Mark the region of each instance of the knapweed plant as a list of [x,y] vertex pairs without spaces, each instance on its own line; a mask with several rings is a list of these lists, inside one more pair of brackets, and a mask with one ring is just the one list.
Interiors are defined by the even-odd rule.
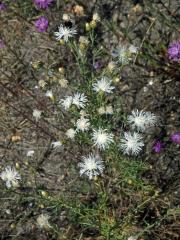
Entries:
[[[20,57],[18,60],[25,74],[31,73],[29,81],[18,79],[10,85],[3,81],[1,85],[6,93],[17,100],[19,105],[6,101],[4,96],[1,101],[12,109],[21,120],[19,127],[24,124],[27,128],[27,137],[25,141],[20,133],[14,132],[10,139],[4,141],[5,147],[3,151],[0,177],[1,179],[2,198],[9,201],[4,210],[10,227],[7,237],[3,235],[2,240],[11,235],[15,238],[40,235],[39,239],[49,239],[88,240],[92,239],[103,240],[148,239],[154,228],[156,235],[158,227],[166,221],[171,221],[176,215],[175,209],[171,209],[167,197],[159,198],[160,190],[147,176],[152,167],[146,160],[145,149],[149,148],[149,141],[153,142],[150,152],[156,156],[166,150],[167,146],[179,148],[180,140],[180,132],[175,132],[168,137],[156,138],[154,132],[158,131],[163,126],[161,118],[158,113],[151,111],[150,107],[135,107],[129,110],[125,110],[119,87],[122,80],[123,70],[140,62],[142,54],[142,48],[145,41],[145,36],[140,43],[134,44],[130,41],[121,39],[109,48],[99,42],[98,33],[105,22],[108,28],[113,24],[102,19],[97,10],[86,16],[83,2],[76,0],[71,9],[67,3],[67,11],[57,23],[56,7],[61,6],[61,1],[45,0],[34,0],[24,5],[26,9],[33,8],[38,14],[29,23],[29,18],[25,23],[35,35],[47,41],[48,46],[38,45],[40,53],[42,47],[56,55],[55,59],[51,56],[44,61],[40,58],[32,61],[30,50],[25,63]],[[167,58],[172,62],[179,62],[179,41],[170,44],[167,53]],[[13,56],[17,53],[2,36],[0,51],[10,51]],[[83,24],[76,24],[75,17],[89,19]],[[20,8],[22,2],[18,1],[17,5],[13,2],[13,11]],[[1,11],[9,11],[5,3],[0,3]],[[11,149],[13,153],[11,159],[7,157]],[[112,25],[113,32],[116,36],[116,27]],[[10,76],[5,72],[1,71],[3,76]],[[53,17],[48,18],[51,9]],[[148,33],[155,22],[149,26]],[[33,235],[33,231],[37,231],[37,235]],[[22,20],[25,16],[18,15]],[[21,92],[19,97],[16,90]]]

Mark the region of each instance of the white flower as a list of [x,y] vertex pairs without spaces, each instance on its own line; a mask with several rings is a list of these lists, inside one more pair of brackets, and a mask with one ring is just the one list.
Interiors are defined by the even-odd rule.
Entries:
[[111,114],[109,115],[113,114],[113,109],[111,105],[107,105],[109,106],[103,107],[103,106],[99,108],[97,109],[99,110],[97,110],[100,115],[107,114]]
[[77,32],[75,28],[71,28],[71,29],[67,27],[65,27],[61,24],[58,29],[58,30],[59,31],[54,33],[56,40],[58,40],[58,41],[63,38],[65,42],[67,42],[69,38],[73,37],[73,35],[77,33]]
[[84,108],[85,106],[86,101],[87,103],[87,97],[83,94],[85,93],[80,94],[82,93],[77,93],[75,94],[74,94],[73,98],[72,103],[78,107],[76,108]]
[[139,238],[136,236],[131,236],[127,239],[130,240],[137,240]]
[[92,19],[97,22],[101,20],[99,14],[98,13],[94,13]]
[[156,115],[150,112],[146,112],[147,123],[146,121],[146,123],[147,127],[154,126],[157,124],[158,119]]
[[63,106],[65,110],[67,110],[71,107],[73,98],[71,97],[73,96],[67,96],[63,99],[61,99],[59,103]]
[[65,21],[70,21],[70,16],[67,14],[63,14],[62,20],[63,19]]
[[42,88],[43,88],[48,84],[43,80],[39,80],[38,85]]
[[66,131],[66,136],[71,139],[73,139],[75,137],[76,131],[73,129],[71,128]]
[[10,167],[12,166],[7,166],[4,171],[0,174],[1,179],[6,182],[6,187],[9,188],[12,186],[16,186],[18,185],[18,181],[21,180],[21,176],[20,175],[16,170],[17,169]]
[[114,88],[115,87],[111,86],[111,82],[113,82],[106,77],[102,77],[102,79],[97,82],[93,84],[93,90],[97,92],[103,91],[101,92],[111,93]]
[[83,158],[83,162],[79,164],[80,170],[80,175],[86,174],[84,175],[86,175],[91,179],[96,176],[102,173],[103,173],[104,167],[103,162],[100,156],[98,155],[89,154],[88,156],[84,157]]
[[128,154],[128,155],[132,154],[136,155],[141,151],[143,146],[144,146],[144,144],[142,140],[142,136],[138,133],[134,132],[135,133],[125,132],[124,134],[124,138],[121,139],[120,147],[124,153],[124,154]]
[[106,110],[105,113],[108,114],[113,114],[113,109],[111,105],[107,105],[109,106],[106,106]]
[[150,80],[148,83],[150,86],[154,84],[153,80]]
[[85,131],[89,129],[90,124],[89,119],[82,117],[81,118],[77,120],[76,127],[77,125],[77,130],[80,130],[84,132]]
[[46,97],[48,97],[53,100],[54,98],[52,91],[53,90],[48,90],[45,94]]
[[113,134],[109,133],[107,133],[107,129],[103,129],[99,128],[98,130],[93,130],[93,134],[92,139],[94,141],[94,145],[98,145],[96,146],[101,149],[106,149],[109,145],[109,144],[113,142]]
[[43,112],[37,109],[34,109],[33,112],[33,118],[34,116],[37,122],[41,117],[41,113]]
[[110,72],[111,70],[111,72],[115,69],[116,65],[115,62],[111,61],[112,62],[109,62],[107,67]]
[[80,113],[81,117],[85,117],[89,115],[83,110],[82,110],[78,113]]
[[101,106],[103,107],[98,108],[98,110],[97,110],[100,115],[102,115],[106,113],[106,111],[105,107]]
[[40,214],[42,215],[39,215],[37,219],[37,223],[40,229],[41,228],[44,229],[42,228],[47,229],[51,227],[48,220],[49,220],[50,216],[49,218],[49,215],[45,214]]
[[130,45],[129,48],[130,53],[134,54],[137,53],[138,49],[138,48],[133,45]]
[[61,141],[55,141],[51,143],[51,146],[55,149],[61,147],[63,145]]
[[132,128],[137,128],[138,131],[144,131],[146,128],[147,127],[155,125],[157,121],[157,118],[153,113],[149,112],[142,111],[142,110],[140,111],[136,109],[132,111],[131,115],[129,115],[127,119],[129,124],[131,124]]
[[130,59],[128,52],[128,51],[127,47],[124,46],[120,46],[118,47],[114,50],[112,54],[114,56],[112,57],[118,58],[118,62],[119,62],[124,65],[128,63]]
[[67,88],[68,84],[68,80],[62,78],[62,79],[59,80],[59,83],[62,88]]
[[87,46],[89,43],[89,42],[88,38],[84,36],[80,36],[79,38],[79,42]]
[[33,150],[29,150],[26,155],[28,157],[32,157],[34,155],[35,151]]

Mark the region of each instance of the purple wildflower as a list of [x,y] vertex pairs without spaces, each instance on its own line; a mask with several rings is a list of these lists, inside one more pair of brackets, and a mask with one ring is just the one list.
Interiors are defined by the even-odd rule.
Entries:
[[180,144],[180,132],[178,132],[172,135],[171,135],[170,139],[171,137],[171,141],[177,144]]
[[162,148],[164,148],[164,143],[163,143],[160,141],[156,141],[153,146],[153,148],[154,152],[159,153],[161,152]]
[[5,46],[5,45],[4,41],[0,39],[0,49],[4,48]]
[[170,60],[177,61],[180,59],[180,41],[176,41],[178,42],[174,42],[169,45],[168,52],[168,56]]
[[47,9],[49,6],[54,0],[33,0],[35,5],[39,8],[43,9]]
[[36,29],[40,32],[46,32],[46,31],[48,27],[48,23],[49,23],[47,18],[43,16],[42,16],[37,20],[35,21],[35,25]]
[[2,11],[6,9],[6,5],[5,4],[0,2],[0,11]]
[[102,67],[102,63],[100,61],[96,61],[93,66],[96,71],[97,69],[97,71],[101,69]]

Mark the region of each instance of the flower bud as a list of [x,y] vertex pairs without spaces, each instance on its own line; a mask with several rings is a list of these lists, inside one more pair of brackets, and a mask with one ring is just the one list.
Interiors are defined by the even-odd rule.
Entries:
[[90,31],[91,28],[89,23],[86,23],[85,26],[86,31]]
[[70,21],[70,16],[67,14],[63,14],[62,20],[63,19],[65,21]]
[[92,20],[90,23],[90,28],[94,29],[94,27],[95,29],[97,25],[96,21]]

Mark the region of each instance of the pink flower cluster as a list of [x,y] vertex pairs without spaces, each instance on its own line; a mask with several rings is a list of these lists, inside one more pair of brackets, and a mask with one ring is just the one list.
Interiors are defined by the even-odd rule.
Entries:
[[35,5],[39,8],[42,9],[46,9],[50,6],[48,5],[51,5],[54,0],[33,0]]
[[[37,31],[42,32],[46,32],[48,27],[49,23],[48,19],[44,16],[42,16],[36,20],[35,23],[34,23],[37,30]],[[49,6],[50,5],[52,4],[54,0],[33,0],[33,1],[37,8],[42,9],[47,9]]]
[[180,41],[176,41],[178,42],[174,42],[169,45],[168,51],[168,55],[169,59],[173,61],[177,61],[180,60]]

